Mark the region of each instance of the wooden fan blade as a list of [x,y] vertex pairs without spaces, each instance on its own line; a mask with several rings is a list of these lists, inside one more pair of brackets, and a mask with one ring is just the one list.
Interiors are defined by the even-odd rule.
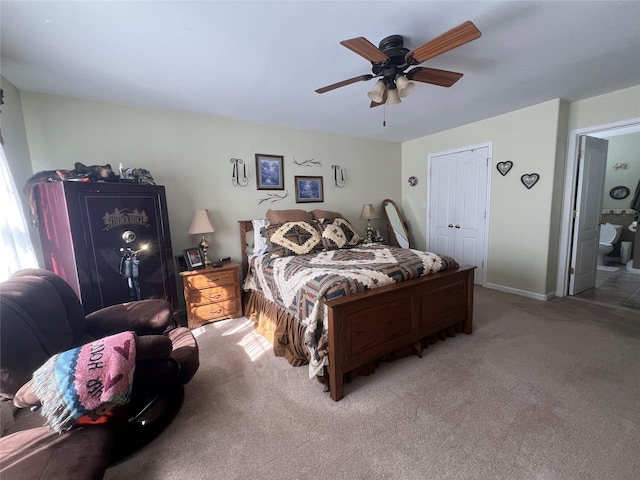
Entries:
[[370,108],[374,108],[374,107],[382,105],[386,103],[387,99],[388,86],[387,88],[386,86],[383,95],[382,100],[380,103],[372,101],[371,100],[370,107]]
[[352,39],[342,41],[339,43],[372,63],[387,63],[390,58],[364,37],[357,37]]
[[374,77],[370,74],[365,74],[335,83],[315,90],[316,92],[320,94],[348,85],[361,81],[367,81]]
[[411,64],[415,65],[467,43],[480,37],[481,33],[471,21],[467,21],[417,48],[407,53],[406,60]]
[[460,73],[424,67],[416,67],[409,71],[406,75],[408,79],[425,83],[433,84],[444,87],[449,87],[456,83],[464,74]]

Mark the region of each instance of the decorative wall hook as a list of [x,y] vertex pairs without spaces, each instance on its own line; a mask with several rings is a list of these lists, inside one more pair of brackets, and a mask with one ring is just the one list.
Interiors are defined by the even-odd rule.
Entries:
[[[242,159],[235,158],[231,158],[229,162],[233,164],[232,181],[233,186],[239,186],[243,187],[248,186],[249,180],[246,174],[246,167]],[[243,165],[243,171],[242,176],[240,178],[239,165]]]
[[331,167],[334,171],[334,179],[336,187],[341,188],[343,188],[346,184],[346,182],[344,178],[344,170],[341,166],[337,165],[332,165]]

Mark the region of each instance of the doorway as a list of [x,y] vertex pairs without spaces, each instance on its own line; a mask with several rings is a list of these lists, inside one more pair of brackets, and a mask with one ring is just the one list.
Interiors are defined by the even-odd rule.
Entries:
[[428,155],[428,191],[426,229],[427,249],[435,253],[452,257],[462,265],[474,265],[476,269],[474,277],[474,284],[484,285],[486,281],[486,264],[488,237],[490,166],[492,151],[491,143]]
[[[607,187],[596,192],[592,187],[590,192],[579,183],[580,147],[580,138],[586,136],[610,139],[619,135],[640,134],[640,117],[615,123],[584,128],[570,132],[569,140],[562,215],[561,235],[559,249],[557,283],[556,296],[570,296],[570,268],[574,260],[572,256],[576,234],[574,230],[574,210],[576,210],[576,199],[583,195],[599,196],[591,199],[592,203],[598,203],[602,205],[603,199],[607,193]],[[599,272],[600,277],[595,282],[594,290],[601,288],[606,281],[604,272]],[[620,208],[630,208],[626,201]],[[637,177],[633,183],[633,189],[638,181]],[[596,270],[596,257],[592,268]],[[588,290],[593,297],[595,293],[591,290]],[[606,295],[598,295],[602,299]],[[616,159],[610,158],[610,162]],[[605,209],[609,207],[605,204]]]

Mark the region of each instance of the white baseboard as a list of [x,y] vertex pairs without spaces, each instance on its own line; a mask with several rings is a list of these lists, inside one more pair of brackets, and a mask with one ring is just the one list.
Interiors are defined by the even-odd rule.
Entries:
[[516,289],[510,287],[506,287],[501,285],[486,283],[485,287],[513,294],[529,298],[542,301],[547,301],[557,296],[556,295],[555,292],[551,293],[543,294],[539,294],[532,292]]

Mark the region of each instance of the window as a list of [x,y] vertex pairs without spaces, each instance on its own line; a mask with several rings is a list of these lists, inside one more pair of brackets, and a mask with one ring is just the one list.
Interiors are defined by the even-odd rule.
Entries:
[[3,146],[0,146],[0,205],[2,205],[2,212],[0,216],[0,229],[1,233],[0,248],[0,281],[7,279],[12,273],[25,268],[38,268],[36,256],[30,239],[26,221],[15,184],[9,169]]

